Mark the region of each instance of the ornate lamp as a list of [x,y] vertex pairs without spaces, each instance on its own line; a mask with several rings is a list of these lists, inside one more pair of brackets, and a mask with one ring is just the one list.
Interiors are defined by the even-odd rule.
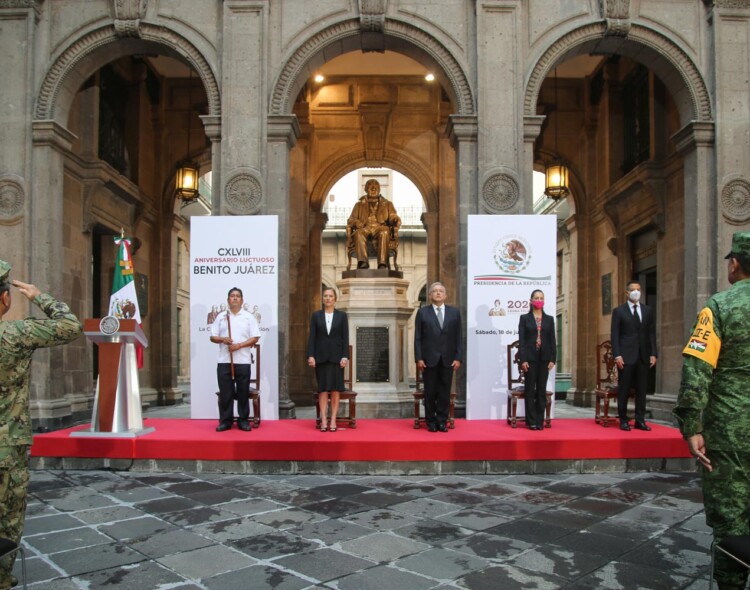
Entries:
[[[184,202],[190,202],[198,198],[199,194],[198,186],[199,180],[199,166],[191,160],[187,159],[179,163],[176,174],[176,188],[175,192],[176,196]],[[191,122],[192,94],[192,68],[190,74],[188,93],[187,126],[187,153],[189,158],[190,150]]]
[[180,164],[176,173],[176,193],[177,197],[184,201],[193,201],[199,196],[198,187],[199,172],[198,167],[194,162],[186,161]]
[[545,175],[545,187],[544,194],[555,200],[566,197],[570,194],[569,183],[569,169],[560,159],[546,166]]
[[[569,169],[562,159],[559,158],[547,165],[545,172],[545,195],[555,200],[567,197],[570,193],[569,182]],[[558,125],[559,120],[557,86],[557,70],[555,69],[554,89],[555,93],[555,128],[554,143],[555,153],[558,153],[557,147]]]

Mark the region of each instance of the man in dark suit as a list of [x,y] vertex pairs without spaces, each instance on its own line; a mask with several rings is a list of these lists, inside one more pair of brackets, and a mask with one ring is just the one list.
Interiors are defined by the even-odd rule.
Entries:
[[618,414],[620,421],[620,430],[631,431],[627,414],[627,403],[631,388],[635,388],[635,429],[647,431],[652,430],[645,422],[646,390],[648,370],[655,365],[657,360],[654,316],[652,310],[647,306],[640,303],[641,289],[638,281],[630,281],[625,288],[629,300],[613,310],[611,325],[611,334],[612,350],[619,373],[618,402]]
[[462,337],[462,324],[459,309],[445,305],[446,289],[440,282],[434,282],[429,289],[429,296],[431,304],[418,310],[415,322],[414,352],[418,370],[423,373],[425,415],[428,431],[433,432],[437,431],[448,432],[447,423],[449,416],[449,402],[453,373],[459,369],[463,360]]

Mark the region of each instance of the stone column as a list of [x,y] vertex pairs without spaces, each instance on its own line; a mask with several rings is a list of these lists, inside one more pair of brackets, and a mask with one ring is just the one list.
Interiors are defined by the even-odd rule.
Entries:
[[[465,327],[466,317],[467,289],[466,282],[468,263],[468,215],[478,213],[477,198],[478,191],[477,170],[477,146],[478,128],[477,117],[472,115],[451,115],[446,132],[456,153],[456,185],[458,200],[455,215],[458,226],[458,245],[456,271],[455,276],[458,287],[453,297],[461,312]],[[456,381],[457,399],[456,404],[462,416],[465,411],[466,395],[465,367],[457,373]],[[453,214],[451,212],[441,212],[441,216]],[[466,343],[464,333],[464,349]]]
[[[715,136],[715,183],[710,190],[699,195],[716,195],[716,208],[714,215],[717,231],[713,261],[719,264],[714,291],[722,290],[728,287],[725,274],[725,262],[722,258],[730,249],[732,234],[736,231],[748,231],[750,227],[750,125],[748,118],[748,98],[750,94],[750,63],[747,58],[750,47],[750,0],[715,0],[711,3],[713,25],[711,29],[714,52],[711,61],[706,64],[706,69],[713,74],[714,92],[714,112],[717,128],[722,131]],[[714,249],[704,251],[710,256]],[[692,325],[693,317],[690,325],[686,326],[686,333]],[[702,306],[703,300],[699,299],[698,306]],[[688,186],[686,173],[686,194]]]
[[[42,290],[60,298],[65,298],[64,288],[65,250],[63,243],[63,205],[64,163],[65,153],[69,151],[75,138],[73,134],[54,121],[34,121],[32,127],[33,155],[33,172],[31,176],[31,196],[29,200],[28,241],[25,245],[27,254],[27,268],[18,268],[15,276],[34,283]],[[58,420],[70,413],[69,404],[65,398],[64,383],[60,378],[64,371],[65,346],[38,350],[34,355],[32,371],[34,377],[30,385],[31,415],[43,425],[55,425]]]
[[[31,202],[29,185],[33,177],[31,157],[31,139],[30,129],[32,117],[34,83],[32,78],[34,70],[35,26],[35,10],[19,2],[2,2],[0,7],[0,70],[6,83],[0,86],[0,102],[3,106],[0,116],[3,141],[0,141],[0,213],[0,251],[2,258],[13,266],[16,278],[28,278],[30,253],[27,241],[31,235],[31,216],[34,212]],[[6,319],[17,319],[27,316],[29,308],[17,298],[17,302]],[[46,196],[46,191],[41,193],[42,197]]]
[[541,132],[541,129],[546,117],[544,116],[528,115],[523,117],[523,140],[524,138],[522,169],[522,186],[528,189],[521,191],[521,208],[517,211],[522,214],[533,214],[533,202],[534,196],[532,188],[533,187],[534,157],[534,145]]
[[211,143],[211,159],[212,181],[213,192],[212,195],[212,211],[215,215],[219,213],[218,204],[221,200],[219,196],[221,192],[220,187],[222,187],[221,178],[221,138],[221,117],[212,115],[201,115],[200,118],[203,123],[206,135],[209,139]]
[[222,114],[221,131],[224,139],[221,143],[220,169],[214,169],[221,175],[221,184],[214,179],[214,214],[258,214],[258,199],[251,198],[246,203],[241,200],[228,203],[230,188],[235,180],[244,186],[248,184],[260,185],[264,158],[263,149],[263,115],[267,108],[264,83],[266,53],[265,44],[267,2],[240,0],[226,0],[223,4],[223,16],[221,68],[222,88]]
[[322,280],[322,275],[321,271],[322,263],[322,233],[328,221],[328,217],[326,213],[320,212],[311,212],[308,219],[309,223],[308,238],[308,281],[307,290],[310,295],[309,310],[316,310],[321,308],[322,298],[321,288]]
[[279,283],[278,288],[280,296],[278,308],[279,364],[279,415],[283,418],[295,418],[294,405],[289,394],[288,376],[290,368],[290,351],[289,336],[290,314],[290,259],[289,244],[290,240],[289,211],[290,202],[289,185],[290,150],[295,144],[301,131],[295,115],[278,115],[268,117],[267,146],[268,161],[267,176],[266,213],[278,216],[279,230],[279,246],[278,255]]
[[[728,241],[722,250],[717,233],[716,188],[716,176],[714,154],[714,124],[710,122],[691,122],[671,137],[684,159],[684,306],[685,336],[692,325],[698,312],[705,302],[717,290],[717,260],[728,252]],[[706,254],[696,256],[696,252]]]
[[439,249],[440,239],[440,235],[438,223],[438,212],[424,212],[421,216],[421,220],[427,233],[427,287],[438,279],[439,275],[439,265],[440,253]]

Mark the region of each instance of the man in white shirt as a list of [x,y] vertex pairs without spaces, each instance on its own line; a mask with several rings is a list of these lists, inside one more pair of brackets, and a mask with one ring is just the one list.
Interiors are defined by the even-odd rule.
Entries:
[[238,429],[245,431],[251,431],[249,419],[249,382],[251,371],[251,349],[260,339],[260,329],[254,316],[243,308],[243,292],[235,287],[229,290],[227,301],[229,309],[218,314],[211,328],[211,342],[219,344],[219,352],[217,362],[217,376],[219,388],[219,423],[215,430],[219,432],[230,429],[234,418],[234,400],[237,399]]

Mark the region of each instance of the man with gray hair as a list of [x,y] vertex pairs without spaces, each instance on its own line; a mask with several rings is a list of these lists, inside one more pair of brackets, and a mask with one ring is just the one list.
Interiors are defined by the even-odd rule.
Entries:
[[418,310],[415,323],[414,351],[417,369],[423,373],[425,420],[429,432],[448,432],[447,424],[449,417],[450,392],[454,372],[459,369],[463,360],[462,333],[462,324],[460,312],[457,308],[445,305],[446,289],[442,283],[436,282],[429,287],[429,296],[431,304]]

